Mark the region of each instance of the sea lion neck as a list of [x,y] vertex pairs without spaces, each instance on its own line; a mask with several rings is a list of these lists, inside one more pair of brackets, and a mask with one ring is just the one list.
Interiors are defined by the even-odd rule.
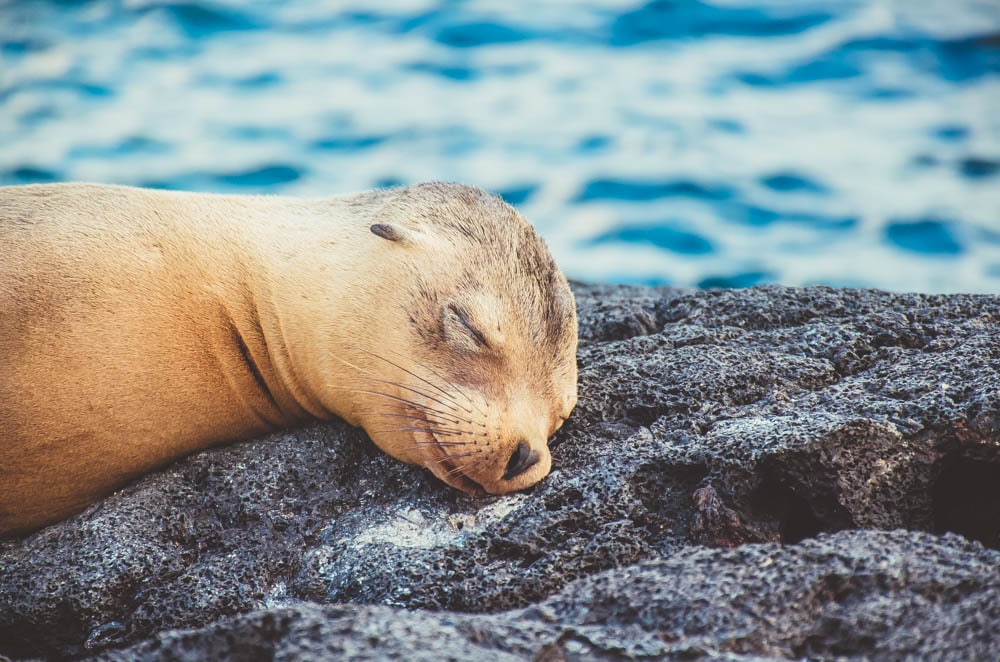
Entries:
[[241,392],[256,392],[263,403],[251,407],[262,420],[275,429],[310,418],[329,419],[333,414],[324,407],[304,378],[299,356],[290,347],[285,329],[287,325],[270,292],[259,285],[240,287],[242,296],[226,307],[224,314],[230,330],[229,345],[224,352],[229,359],[226,368],[234,373],[230,380],[241,379],[244,383],[251,382]]
[[[237,271],[239,275],[226,299],[229,304],[227,311],[235,331],[233,339],[244,372],[250,375],[272,409],[283,419],[281,425],[308,419],[327,420],[341,414],[327,407],[320,396],[324,379],[315,368],[317,359],[329,349],[323,347],[322,330],[315,324],[316,307],[329,305],[324,296],[308,294],[297,283],[313,282],[306,279],[321,278],[331,265],[323,260],[314,260],[302,254],[299,234],[308,231],[311,224],[326,222],[324,202],[268,196],[253,198],[254,208],[243,217],[238,227],[228,227],[226,232],[239,234],[229,238],[238,246]],[[276,214],[276,209],[296,206],[295,213]]]
[[[261,365],[269,367],[263,381],[270,385],[281,410],[294,418],[330,419],[336,416],[356,424],[352,397],[342,392],[331,392],[347,372],[358,373],[356,365],[368,359],[356,354],[357,339],[375,336],[384,320],[371,302],[380,295],[369,245],[380,240],[369,232],[370,223],[350,197],[299,199],[268,196],[254,199],[255,209],[239,230],[251,245],[238,250],[244,260],[250,255],[254,263],[242,269],[245,284],[240,299],[241,332],[252,355],[264,357]],[[322,227],[326,230],[322,242],[306,239]]]

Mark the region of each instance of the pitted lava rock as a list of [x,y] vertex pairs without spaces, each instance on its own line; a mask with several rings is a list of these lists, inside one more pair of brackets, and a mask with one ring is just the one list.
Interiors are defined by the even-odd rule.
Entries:
[[721,659],[829,657],[997,659],[1000,655],[1000,365],[1000,296],[902,294],[817,287],[705,291],[575,285],[580,317],[580,403],[553,441],[553,473],[528,493],[474,500],[447,488],[420,469],[400,464],[377,451],[362,433],[341,423],[312,426],[194,455],[131,485],[79,515],[20,539],[0,542],[0,658],[221,659],[324,657],[442,659]]

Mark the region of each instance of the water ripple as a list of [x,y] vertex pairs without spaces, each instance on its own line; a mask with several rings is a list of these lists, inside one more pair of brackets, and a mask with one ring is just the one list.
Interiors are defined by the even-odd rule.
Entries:
[[703,38],[713,36],[769,37],[796,34],[817,26],[834,17],[828,13],[801,9],[792,4],[773,6],[769,9],[709,4],[693,0],[678,2],[674,0],[653,0],[634,10],[623,13],[613,20],[610,27],[612,45],[633,45],[655,40]]
[[195,38],[207,37],[220,32],[242,31],[258,29],[262,27],[251,15],[231,8],[224,8],[205,3],[164,2],[146,5],[141,12],[161,13],[183,30],[189,36]]
[[287,165],[268,165],[257,168],[243,171],[215,174],[210,177],[219,184],[225,186],[252,188],[265,188],[293,182],[299,179],[303,174],[302,170],[296,167]]
[[710,240],[698,234],[677,229],[671,224],[665,225],[625,225],[591,239],[588,243],[595,244],[602,244],[610,242],[621,242],[637,244],[648,244],[675,253],[683,255],[703,255],[713,253],[715,248]]
[[732,198],[735,193],[733,188],[722,184],[710,184],[687,180],[670,180],[660,181],[613,179],[609,178],[590,180],[575,198],[575,202],[585,202],[598,200],[649,201],[672,197],[685,197],[708,200],[726,200]]
[[943,256],[955,256],[963,252],[963,246],[955,235],[953,222],[936,219],[925,219],[910,221],[894,221],[886,226],[886,237],[889,242],[900,249],[926,255]]
[[761,184],[770,189],[780,192],[797,192],[820,193],[828,193],[828,188],[803,175],[789,172],[768,174],[760,179]]
[[532,38],[529,33],[506,24],[488,21],[478,21],[465,23],[455,23],[441,27],[434,35],[435,40],[444,45],[455,48],[472,48],[482,46],[517,43]]
[[973,179],[987,178],[996,175],[1000,170],[1000,160],[989,159],[980,157],[965,157],[959,163],[959,172],[965,177]]

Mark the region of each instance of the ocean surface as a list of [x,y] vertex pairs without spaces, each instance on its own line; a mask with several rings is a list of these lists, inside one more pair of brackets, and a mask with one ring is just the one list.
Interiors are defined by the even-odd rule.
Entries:
[[318,196],[427,180],[461,180],[498,192],[535,223],[569,276],[592,281],[735,287],[764,283],[870,286],[899,291],[1000,292],[1000,0],[911,0],[742,2],[565,0],[552,2],[411,0],[359,1],[170,2],[162,0],[0,1],[0,184],[79,180],[210,191]]

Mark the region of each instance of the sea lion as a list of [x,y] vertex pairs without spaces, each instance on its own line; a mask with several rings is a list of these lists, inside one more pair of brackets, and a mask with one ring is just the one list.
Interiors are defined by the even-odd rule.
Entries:
[[575,406],[577,325],[574,297],[544,243],[512,207],[484,191],[464,185],[435,183],[320,199],[187,193],[87,183],[0,187],[0,534],[23,533],[70,515],[136,477],[200,449],[255,436],[307,420],[340,417],[363,428],[381,449],[402,461],[422,465],[443,481],[466,492],[503,494],[533,485],[551,470],[547,441]]

